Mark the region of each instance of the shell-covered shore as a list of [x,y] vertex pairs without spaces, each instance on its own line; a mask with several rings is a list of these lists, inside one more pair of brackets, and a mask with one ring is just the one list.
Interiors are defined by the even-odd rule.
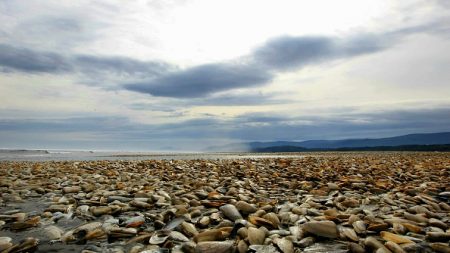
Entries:
[[253,252],[270,253],[317,252],[450,252],[450,153],[381,153],[336,153],[307,155],[302,158],[268,158],[246,159],[189,160],[30,162],[0,162],[0,252],[159,252],[210,253]]

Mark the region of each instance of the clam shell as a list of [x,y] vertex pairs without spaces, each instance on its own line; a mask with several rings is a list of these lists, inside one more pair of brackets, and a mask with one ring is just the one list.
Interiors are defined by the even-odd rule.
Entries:
[[217,229],[209,229],[211,230],[206,230],[198,234],[194,237],[194,241],[198,243],[199,242],[210,241],[214,241],[223,240],[224,238],[223,233],[221,230]]
[[278,217],[275,213],[271,212],[272,213],[268,213],[262,216],[262,218],[267,220],[271,222],[272,223],[274,228],[278,228],[280,224],[280,221]]
[[248,245],[246,244],[244,240],[240,240],[237,246],[237,249],[239,253],[246,253],[248,249]]
[[162,244],[168,239],[171,232],[172,231],[161,230],[156,232],[150,237],[149,244],[155,245],[159,245]]
[[338,234],[337,227],[335,223],[331,221],[312,221],[306,223],[302,225],[303,230],[307,232],[318,236],[330,238],[337,238]]
[[363,220],[358,220],[354,222],[353,222],[352,226],[356,233],[360,234],[364,234],[366,231],[366,225]]
[[359,238],[354,230],[350,228],[344,227],[339,227],[339,233],[344,236],[350,240],[357,242],[359,241]]
[[389,241],[385,243],[385,245],[388,249],[394,253],[406,253],[399,245],[394,242],[390,241]]
[[252,252],[263,253],[279,253],[279,251],[274,246],[270,245],[252,245],[248,247]]
[[244,201],[237,201],[235,205],[238,210],[245,214],[249,214],[253,213],[257,211],[257,208],[254,206]]
[[64,232],[61,228],[54,226],[49,226],[45,228],[44,227],[44,232],[47,239],[50,240],[59,240]]
[[413,243],[414,242],[410,240],[405,237],[399,235],[384,231],[383,230],[380,234],[380,235],[384,240],[393,242],[397,244],[409,243]]
[[281,251],[281,252],[286,253],[293,253],[294,251],[294,246],[292,242],[292,241],[285,239],[287,238],[283,238],[281,239],[278,238],[274,240],[275,243]]
[[186,237],[186,236],[181,233],[177,231],[171,231],[169,236],[172,240],[182,242],[188,242],[189,240],[190,239]]
[[13,240],[9,237],[0,237],[0,251],[2,251],[13,246],[12,241]]
[[220,207],[221,212],[226,216],[224,217],[226,217],[233,221],[235,221],[243,218],[241,214],[240,214],[238,210],[234,205],[230,204],[227,204]]
[[195,226],[191,223],[186,222],[182,222],[181,224],[181,228],[184,234],[186,234],[188,236],[194,236],[198,234],[198,232]]
[[266,219],[255,216],[250,216],[248,219],[250,223],[251,223],[258,226],[263,226],[269,228],[275,228],[274,224],[270,221]]
[[264,242],[265,236],[265,232],[260,229],[259,229],[251,227],[249,228],[248,229],[248,238],[250,245],[262,245]]
[[432,249],[436,251],[436,252],[449,253],[450,253],[450,245],[449,247],[448,243],[431,243],[430,245]]
[[348,245],[348,247],[351,253],[364,253],[366,252],[364,248],[360,245],[356,243],[350,242]]
[[231,253],[233,250],[233,242],[231,241],[227,241],[225,242],[199,242],[196,247],[195,252],[198,253]]

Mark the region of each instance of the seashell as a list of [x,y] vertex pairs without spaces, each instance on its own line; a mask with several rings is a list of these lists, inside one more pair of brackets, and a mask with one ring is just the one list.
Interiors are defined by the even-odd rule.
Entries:
[[450,253],[450,245],[449,247],[448,243],[432,243],[431,242],[430,247],[437,252],[448,253]]
[[279,253],[279,251],[274,246],[270,245],[250,245],[249,248],[251,252],[266,253]]
[[153,206],[151,204],[141,201],[135,200],[133,200],[129,202],[130,206],[131,206],[143,209],[149,209]]
[[336,238],[338,237],[338,233],[337,228],[335,223],[331,221],[312,221],[306,223],[302,225],[302,229],[309,233],[319,236],[323,237],[332,238]]
[[388,250],[382,243],[378,241],[375,237],[369,236],[364,241],[364,245],[367,247],[374,249],[375,251],[379,249],[385,250],[388,251]]
[[184,253],[195,253],[196,245],[195,243],[191,242],[187,242],[182,244],[181,249]]
[[280,221],[278,217],[275,213],[271,212],[269,213],[268,213],[262,216],[262,218],[267,220],[271,222],[274,225],[271,225],[275,228],[278,228],[280,224]]
[[0,237],[0,251],[2,251],[9,248],[13,246],[12,241],[13,240],[9,237]]
[[438,227],[445,230],[446,229],[448,228],[447,224],[446,224],[443,222],[439,220],[434,218],[430,218],[428,222],[429,225],[431,226]]
[[50,240],[57,240],[61,239],[61,235],[62,236],[64,232],[61,228],[54,226],[49,226],[45,228],[44,227],[44,232],[47,239]]
[[195,236],[194,237],[194,241],[198,243],[198,242],[211,241],[216,241],[225,239],[224,234],[225,233],[218,229],[209,229],[211,230],[207,230],[200,233]]
[[202,228],[206,227],[211,223],[211,219],[207,216],[205,216],[201,218],[197,223],[198,226]]
[[270,228],[275,228],[274,224],[270,221],[263,218],[258,217],[254,216],[249,216],[248,219],[249,222],[253,224],[258,226],[262,226]]
[[288,228],[290,229],[289,230],[294,239],[294,241],[296,241],[302,238],[303,238],[304,233],[302,229],[298,226],[292,226]]
[[144,234],[134,237],[130,239],[125,243],[128,245],[138,243],[143,243],[144,241],[148,241],[152,235],[152,234],[148,233],[150,234]]
[[172,230],[176,228],[185,222],[185,219],[181,217],[177,217],[179,218],[176,218],[167,223],[168,224],[164,226],[164,230]]
[[429,211],[426,207],[418,205],[416,205],[407,209],[409,210],[407,211],[412,212],[417,214],[424,213],[424,214],[427,213]]
[[399,245],[392,241],[389,241],[385,243],[385,245],[391,252],[396,253],[406,253],[404,249],[399,246]]
[[241,227],[243,228],[239,228],[237,232],[237,236],[238,234],[240,238],[243,239],[248,237],[248,229],[245,227]]
[[21,230],[33,227],[35,227],[39,224],[40,220],[40,216],[36,216],[24,221],[20,221],[14,222],[9,225],[9,228],[12,230]]
[[144,252],[144,245],[140,244],[141,245],[136,245],[132,247],[131,248],[128,253],[137,253]]
[[[118,238],[129,237],[135,237],[138,231],[136,228],[131,228],[133,227],[128,228],[116,227],[118,228],[113,228],[108,231],[108,233],[110,237]],[[97,230],[95,235],[100,235],[101,233]]]
[[422,228],[418,226],[408,223],[401,223],[401,225],[402,225],[409,231],[415,233],[420,233],[422,232]]
[[333,208],[334,209],[328,209],[323,212],[324,215],[332,217],[337,217],[338,215],[339,214],[337,210]]
[[314,244],[315,242],[315,238],[310,236],[308,237],[306,237],[302,239],[298,242],[295,244],[298,245],[300,247],[305,248],[310,246]]
[[81,191],[81,187],[79,186],[73,186],[69,187],[64,187],[63,189],[63,193],[67,194],[68,193],[77,193]]
[[190,239],[186,237],[186,236],[181,233],[177,231],[171,231],[169,236],[170,238],[171,239],[175,241],[184,242],[188,242],[189,240]]
[[249,214],[253,213],[257,211],[257,208],[255,206],[251,205],[244,201],[239,201],[235,203],[235,207],[240,211],[245,214]]
[[101,206],[99,207],[91,207],[90,210],[91,213],[96,216],[100,216],[105,214],[109,214],[112,213],[112,208],[108,206]]
[[350,242],[348,245],[349,251],[352,253],[364,253],[366,252],[364,248],[360,245],[356,243]]
[[243,218],[236,207],[235,206],[230,204],[225,204],[227,205],[224,205],[219,208],[224,215],[228,218],[233,221]]
[[406,232],[407,232],[405,227],[402,224],[398,223],[393,223],[393,228],[392,228],[395,233],[400,234],[406,234]]
[[428,241],[437,242],[449,242],[450,240],[450,232],[427,232],[426,234],[426,238]]
[[353,229],[345,227],[338,226],[339,234],[341,235],[342,237],[342,235],[351,240],[357,242],[359,241],[359,239],[356,233]]
[[380,235],[384,240],[393,242],[397,244],[409,243],[413,243],[414,242],[410,240],[405,237],[399,235],[384,231],[383,230],[380,234]]
[[231,241],[226,241],[224,242],[199,242],[196,247],[195,252],[198,253],[231,253],[233,250],[233,242]]
[[348,252],[348,246],[344,244],[340,243],[334,243],[328,242],[330,243],[323,242],[325,243],[316,243],[304,249],[303,252],[320,252],[339,253],[343,253]]
[[86,231],[91,231],[101,227],[102,225],[102,223],[100,222],[93,222],[89,223],[83,224],[79,226],[72,230],[74,234],[76,234],[81,231],[83,230]]
[[145,222],[145,218],[142,216],[138,216],[130,218],[123,223],[125,223],[125,227],[138,227],[144,224]]
[[328,183],[327,184],[328,189],[332,191],[335,190],[339,190],[339,186],[335,183],[330,183],[332,182]]
[[421,223],[427,223],[428,221],[429,220],[425,217],[419,214],[411,214],[406,212],[403,214],[406,219],[416,222]]
[[381,248],[379,248],[374,252],[377,253],[392,253],[390,250],[385,247]]
[[294,246],[292,242],[293,241],[288,240],[284,238],[281,239],[277,238],[274,241],[274,242],[281,251],[283,253],[293,253],[294,251]]
[[172,231],[164,230],[160,230],[156,232],[150,237],[149,244],[155,245],[159,245],[164,243],[168,239],[171,232]]
[[35,238],[31,237],[28,237],[21,241],[17,244],[13,246],[8,248],[1,253],[5,253],[22,252],[34,252],[36,249],[39,243],[39,240]]
[[187,222],[182,222],[181,225],[181,230],[182,230],[184,234],[191,237],[197,235],[198,233],[197,229],[196,229],[195,225],[192,224]]
[[346,207],[358,207],[360,205],[359,200],[358,200],[354,198],[346,198],[345,200],[341,202],[342,205]]
[[[89,231],[85,234],[84,238],[79,238],[79,241],[86,240],[90,240],[102,238],[106,238],[106,233],[103,229],[99,228],[96,229],[91,231]],[[115,236],[118,237],[123,237],[121,236]],[[111,236],[114,237],[114,234]]]
[[270,236],[274,235],[285,236],[291,235],[291,232],[287,230],[270,230],[268,234]]
[[372,231],[380,232],[381,231],[387,230],[389,228],[389,224],[385,223],[377,223],[373,224],[369,224],[369,227],[368,225],[367,230]]
[[265,235],[266,235],[264,231],[263,230],[251,227],[247,229],[248,233],[248,238],[250,245],[261,245],[264,243]]
[[364,234],[366,231],[366,226],[364,222],[360,220],[358,220],[354,222],[353,221],[352,225],[356,233],[360,234]]
[[246,253],[249,247],[248,246],[244,240],[240,240],[237,246],[237,249],[239,253]]

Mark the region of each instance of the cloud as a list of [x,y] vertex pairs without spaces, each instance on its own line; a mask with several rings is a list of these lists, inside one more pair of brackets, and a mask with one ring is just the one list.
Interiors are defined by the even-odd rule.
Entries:
[[18,48],[8,45],[0,44],[0,70],[4,72],[17,71],[33,73],[56,73],[67,72],[73,70],[73,66],[70,64],[66,58],[60,55],[55,53],[34,51],[29,49],[22,48]]
[[323,37],[281,37],[269,41],[261,47],[255,50],[252,56],[254,58],[255,64],[260,64],[264,66],[268,69],[292,69],[308,64],[316,62],[322,59],[326,58],[335,53],[333,47],[333,41],[331,38]]
[[278,115],[263,113],[244,114],[233,118],[203,117],[170,123],[156,124],[146,124],[131,122],[127,117],[84,117],[56,119],[32,119],[0,120],[0,131],[1,147],[26,147],[51,148],[81,148],[138,149],[156,149],[170,145],[179,150],[204,150],[205,147],[219,144],[235,142],[256,141],[331,139],[379,137],[386,137],[413,133],[440,132],[449,131],[450,119],[450,110],[447,106],[438,108],[361,112],[349,110],[331,112],[327,115],[314,115],[298,116]]
[[375,36],[361,36],[344,39],[329,37],[283,37],[271,40],[257,49],[250,55],[234,61],[234,62],[207,64],[168,73],[159,78],[149,80],[145,82],[141,82],[124,85],[124,88],[133,91],[150,94],[156,96],[182,98],[190,98],[203,97],[217,92],[239,88],[245,88],[264,85],[269,82],[275,77],[276,71],[297,69],[310,64],[315,64],[323,61],[375,52],[384,48]]
[[204,96],[213,93],[237,88],[254,86],[263,84],[271,80],[272,76],[263,69],[247,65],[233,64],[208,64],[173,72],[159,78],[146,82],[130,84],[123,86],[129,90],[151,94],[155,96],[159,96],[181,98],[190,98]]
[[[136,79],[153,77],[158,76],[170,70],[177,68],[167,63],[156,61],[141,61],[125,57],[121,57],[82,55],[74,55],[68,56],[51,52],[38,51],[25,48],[16,47],[4,44],[0,44],[0,71],[7,72],[22,72],[35,74],[40,73],[60,74],[65,73],[79,74],[85,77],[89,77],[93,80],[100,78],[109,78],[113,76],[120,78]],[[102,82],[101,79],[96,81]]]

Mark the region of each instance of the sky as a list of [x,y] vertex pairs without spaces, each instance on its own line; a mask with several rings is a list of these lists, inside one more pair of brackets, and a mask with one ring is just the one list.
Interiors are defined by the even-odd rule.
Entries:
[[0,0],[0,148],[24,148],[153,151],[206,151],[208,147],[238,142],[259,141],[364,138],[386,137],[414,133],[450,131],[450,2],[445,0],[413,0],[409,1],[367,0],[318,1],[258,0],[140,0],[136,1],[114,0],[45,0]]

